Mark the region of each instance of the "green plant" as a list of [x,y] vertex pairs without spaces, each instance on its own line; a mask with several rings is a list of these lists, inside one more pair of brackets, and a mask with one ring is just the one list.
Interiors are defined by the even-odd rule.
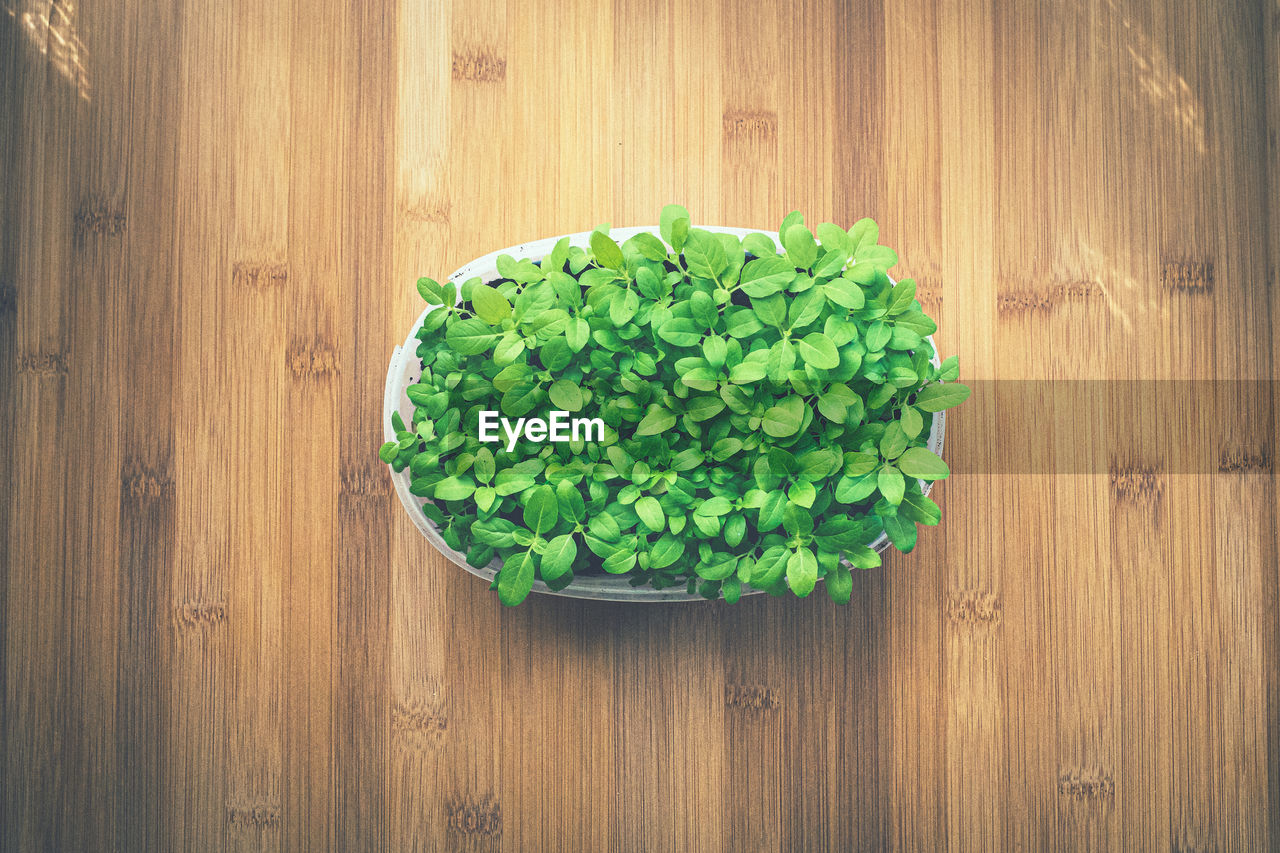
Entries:
[[[866,218],[847,230],[826,222],[811,233],[798,212],[788,215],[779,229],[783,252],[763,233],[739,238],[692,228],[686,209],[671,204],[662,211],[660,236],[643,232],[618,245],[603,226],[591,234],[589,252],[562,239],[541,263],[502,256],[497,281],[445,282],[422,278],[417,289],[433,309],[418,331],[422,377],[406,391],[416,408],[410,426],[395,415],[397,440],[381,446],[380,457],[397,471],[410,468],[413,494],[432,500],[422,507],[448,544],[476,567],[502,558],[494,584],[504,605],[523,601],[537,576],[553,589],[565,588],[578,573],[629,574],[631,584],[663,588],[684,583],[706,597],[737,600],[744,584],[776,594],[808,595],[821,577],[832,599],[847,602],[853,585],[849,567],[877,567],[881,558],[870,546],[883,530],[902,552],[914,548],[918,524],[937,525],[941,513],[916,482],[946,478],[946,463],[924,447],[935,413],[966,399],[955,356],[932,365],[934,322],[921,311],[912,279],[893,283],[886,273],[898,256],[878,242],[878,225]],[[601,441],[483,443],[476,428],[482,409],[515,418],[552,409],[599,417],[606,427]]]

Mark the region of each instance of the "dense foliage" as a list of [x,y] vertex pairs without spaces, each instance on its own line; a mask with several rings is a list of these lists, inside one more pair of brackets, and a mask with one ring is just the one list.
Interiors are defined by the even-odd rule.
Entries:
[[[826,222],[811,232],[798,212],[788,216],[779,228],[782,250],[765,234],[738,237],[692,228],[686,209],[671,204],[661,213],[661,235],[639,234],[618,245],[603,227],[592,233],[588,250],[562,239],[542,262],[500,257],[498,281],[438,282],[423,278],[417,287],[432,309],[418,332],[422,377],[406,391],[416,408],[411,425],[395,417],[398,440],[382,446],[380,457],[398,471],[410,468],[413,494],[430,499],[422,508],[449,544],[476,567],[501,559],[495,586],[504,605],[523,601],[537,578],[559,590],[583,573],[609,572],[658,588],[683,585],[709,598],[738,599],[744,584],[776,594],[808,595],[820,578],[835,601],[848,601],[852,586],[851,570],[881,564],[872,545],[882,532],[903,552],[914,548],[918,524],[937,525],[941,514],[916,481],[945,478],[949,468],[925,446],[935,413],[967,398],[954,356],[935,366],[929,337],[937,326],[921,309],[912,279],[894,283],[886,273],[898,256],[878,242],[877,224],[865,218],[847,230]],[[492,409],[511,419],[558,410],[602,419],[607,426],[603,442],[498,444],[478,441],[479,411]]]

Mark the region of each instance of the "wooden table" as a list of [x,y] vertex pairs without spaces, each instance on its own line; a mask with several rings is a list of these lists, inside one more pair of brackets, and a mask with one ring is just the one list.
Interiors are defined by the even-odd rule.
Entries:
[[[459,0],[120,3],[8,0],[1,15],[0,497],[0,848],[7,850],[976,850],[1265,850],[1280,847],[1280,630],[1274,473],[1280,253],[1280,6],[1266,2],[806,2],[786,4]],[[853,603],[755,598],[738,603],[629,606],[537,598],[514,610],[430,550],[399,506],[377,459],[387,358],[421,308],[412,283],[506,244],[601,224],[652,224],[666,201],[683,201],[699,222],[772,229],[790,209],[845,224],[873,215],[942,328],[938,340],[980,392],[951,419],[947,455],[958,473],[938,490],[945,517],[912,554],[857,576]],[[1163,397],[1173,380],[1233,380],[1229,412]],[[1124,417],[1070,404],[1059,391],[1082,379],[1106,389]],[[1153,403],[1134,406],[1119,380],[1141,380]],[[1037,463],[1020,443],[1050,439]]]

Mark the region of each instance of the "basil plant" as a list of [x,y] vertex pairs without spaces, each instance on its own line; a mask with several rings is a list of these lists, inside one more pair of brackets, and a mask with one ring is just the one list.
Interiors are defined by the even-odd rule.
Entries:
[[[557,591],[581,576],[609,572],[658,589],[680,585],[709,599],[737,600],[747,586],[776,595],[808,596],[821,578],[831,599],[847,603],[853,586],[850,568],[867,569],[881,564],[872,544],[883,533],[903,553],[915,547],[918,525],[938,525],[941,513],[919,484],[948,477],[948,466],[925,446],[936,414],[967,399],[955,356],[933,364],[935,322],[922,311],[910,278],[894,283],[887,274],[898,255],[878,242],[878,225],[865,218],[848,230],[826,222],[811,231],[796,211],[779,228],[782,252],[771,237],[757,233],[744,238],[693,228],[685,208],[671,204],[662,211],[660,234],[641,233],[618,245],[603,225],[591,234],[589,251],[562,239],[542,262],[501,256],[496,281],[439,282],[423,277],[417,289],[432,309],[417,332],[421,378],[406,391],[416,410],[409,425],[395,414],[396,440],[382,446],[379,457],[396,471],[411,470],[411,489],[447,544],[477,567],[501,560],[494,584],[503,605],[522,602],[538,578]],[[554,412],[595,422],[597,427],[545,442],[529,424]],[[482,440],[481,417],[502,419],[502,440]]]

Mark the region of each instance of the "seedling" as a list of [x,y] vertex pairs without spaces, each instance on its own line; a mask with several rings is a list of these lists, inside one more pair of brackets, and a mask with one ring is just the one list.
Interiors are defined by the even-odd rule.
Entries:
[[[954,356],[935,366],[930,339],[937,325],[922,311],[910,278],[894,283],[887,274],[898,255],[878,242],[878,225],[865,218],[847,230],[827,222],[810,231],[799,212],[788,215],[779,229],[782,251],[768,235],[733,236],[692,227],[686,209],[672,204],[662,210],[660,234],[640,233],[618,245],[603,226],[591,234],[589,250],[562,239],[542,262],[501,256],[494,281],[418,282],[419,294],[433,306],[417,332],[421,378],[406,391],[415,408],[410,425],[393,415],[397,439],[381,446],[380,457],[397,471],[411,470],[411,493],[427,499],[422,508],[448,545],[477,567],[501,561],[494,585],[504,605],[522,602],[538,578],[557,591],[581,575],[608,572],[660,589],[684,584],[690,592],[736,602],[746,585],[775,594],[808,595],[822,578],[833,601],[848,602],[852,588],[851,569],[881,565],[872,544],[883,533],[904,553],[915,547],[918,525],[937,525],[941,512],[918,483],[948,477],[948,466],[926,446],[935,414],[968,398]],[[499,420],[536,425],[497,431]],[[578,434],[566,426],[591,424]]]

